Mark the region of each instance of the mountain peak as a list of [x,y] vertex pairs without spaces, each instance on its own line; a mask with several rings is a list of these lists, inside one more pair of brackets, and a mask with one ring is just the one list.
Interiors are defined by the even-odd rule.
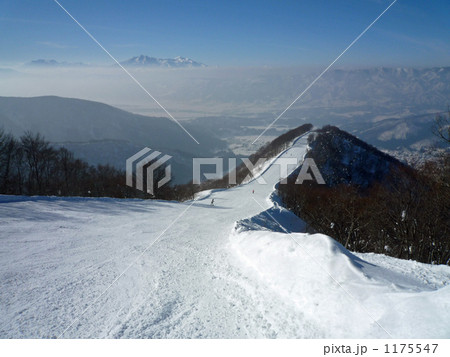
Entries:
[[120,63],[123,65],[128,66],[144,66],[159,67],[174,68],[197,67],[206,67],[206,65],[189,58],[180,56],[173,58],[158,58],[145,55],[141,54],[141,55],[133,57]]
[[52,59],[37,59],[29,62],[25,65],[31,66],[44,67],[72,67],[85,66],[85,64],[80,62],[76,63],[62,62]]

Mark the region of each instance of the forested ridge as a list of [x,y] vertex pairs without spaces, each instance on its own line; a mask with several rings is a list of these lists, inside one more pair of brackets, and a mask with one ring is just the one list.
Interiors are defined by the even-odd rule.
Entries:
[[448,153],[441,156],[439,160],[427,162],[419,167],[412,168],[381,152],[351,135],[334,127],[328,126],[316,132],[309,139],[310,150],[306,156],[314,159],[325,180],[326,185],[320,185],[312,181],[305,181],[301,184],[296,184],[296,173],[290,176],[286,185],[278,184],[278,193],[286,206],[309,224],[311,231],[324,233],[334,238],[351,251],[380,253],[404,259],[412,259],[422,262],[440,264],[450,264],[450,187],[450,159]]

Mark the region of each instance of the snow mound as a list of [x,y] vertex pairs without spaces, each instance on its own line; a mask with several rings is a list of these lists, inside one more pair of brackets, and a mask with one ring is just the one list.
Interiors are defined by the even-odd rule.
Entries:
[[399,259],[381,254],[369,253],[353,253],[358,257],[376,266],[380,266],[392,272],[395,272],[403,276],[412,276],[417,280],[421,281],[423,285],[427,286],[431,289],[438,289],[450,285],[450,267],[443,265],[434,265],[408,260]]
[[[450,315],[450,287],[434,290],[413,276],[389,270],[367,262],[352,254],[336,241],[326,235],[298,233],[287,234],[266,231],[244,230],[239,222],[231,234],[231,245],[244,264],[251,268],[266,285],[286,300],[291,302],[313,325],[320,326],[326,337],[340,338],[371,337],[375,338],[400,337],[450,337],[450,327],[447,322]],[[419,318],[421,323],[413,323]]]
[[306,223],[299,218],[295,214],[280,206],[276,205],[250,218],[248,218],[237,221],[236,225],[236,229],[241,232],[244,231],[261,231],[284,232],[306,232]]

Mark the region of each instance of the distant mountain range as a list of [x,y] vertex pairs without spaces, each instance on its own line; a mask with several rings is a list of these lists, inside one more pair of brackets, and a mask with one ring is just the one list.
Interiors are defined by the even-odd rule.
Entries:
[[171,120],[163,117],[151,117],[134,114],[102,103],[84,100],[51,96],[29,98],[11,97],[0,97],[0,128],[18,138],[27,131],[41,134],[56,147],[65,147],[90,164],[110,164],[120,169],[124,169],[126,159],[145,147],[173,156],[172,162],[173,183],[183,183],[192,179],[192,157],[213,157],[217,156],[226,157],[232,156],[225,143],[211,131],[207,129],[200,130],[184,123],[185,127],[202,145],[196,143]]
[[[136,56],[119,63],[124,66],[147,67],[179,68],[204,67],[208,66],[189,58],[185,57],[178,56],[174,58],[159,58],[143,55],[139,55],[141,56]],[[40,67],[70,67],[87,66],[89,65],[79,62],[75,63],[67,62],[60,62],[54,59],[38,59],[30,61],[26,64],[27,66]]]
[[[435,114],[446,110],[450,96],[450,66],[429,68],[392,68],[382,67],[347,69],[331,69],[294,105],[266,132],[268,140],[277,136],[283,131],[309,121],[317,127],[330,123],[383,150],[402,150],[423,151],[438,139],[431,133]],[[301,68],[253,68],[210,68],[206,70],[163,70],[143,70],[150,67],[134,67],[132,66],[152,66],[151,56],[140,56],[123,62],[128,68],[142,68],[139,79],[145,85],[152,89],[152,93],[180,117],[193,119],[190,124],[198,128],[210,130],[227,142],[230,148],[239,154],[248,155],[254,152],[255,148],[252,142],[296,96],[314,80],[320,72],[302,70]],[[108,66],[93,70],[87,66],[67,71],[67,75],[54,79],[45,72],[38,75],[32,71],[2,68],[0,72],[4,95],[40,94],[55,93],[70,97],[80,96],[102,100],[106,97],[111,102],[133,111],[144,113],[154,113],[148,98],[138,99],[123,86],[130,81],[116,67]],[[91,91],[84,81],[77,81],[89,72],[89,80],[96,84]],[[36,62],[59,66],[61,62],[41,60]],[[71,85],[67,86],[65,81],[70,81]],[[189,61],[179,59],[179,63]]]
[[134,66],[157,67],[178,68],[195,67],[207,67],[205,64],[195,61],[189,58],[178,56],[174,58],[160,58],[152,57],[144,55],[133,57],[125,61],[121,62],[122,65],[127,66]]
[[43,67],[65,67],[82,66],[86,66],[86,64],[80,62],[76,63],[64,62],[59,62],[53,59],[37,59],[27,63],[28,66]]

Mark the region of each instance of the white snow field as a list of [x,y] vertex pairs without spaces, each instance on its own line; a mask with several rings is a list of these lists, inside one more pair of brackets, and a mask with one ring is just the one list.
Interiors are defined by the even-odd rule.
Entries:
[[[429,265],[372,254],[352,254],[331,238],[320,234],[312,235],[300,233],[304,223],[269,198],[280,178],[277,160],[287,157],[304,157],[307,140],[303,137],[271,163],[261,175],[268,183],[264,186],[254,180],[237,188],[201,193],[195,201],[181,203],[145,200],[26,197],[0,196],[0,338],[338,338],[345,337],[390,338],[450,338],[450,267]],[[271,217],[280,221],[289,233],[284,233]],[[214,197],[215,207],[209,204]]]

